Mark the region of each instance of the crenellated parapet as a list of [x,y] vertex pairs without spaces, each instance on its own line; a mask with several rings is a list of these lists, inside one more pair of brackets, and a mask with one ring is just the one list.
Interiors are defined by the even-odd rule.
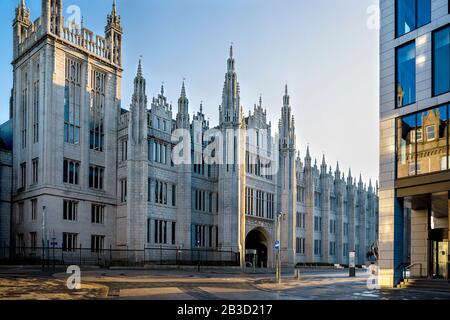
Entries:
[[13,23],[14,31],[14,60],[20,57],[46,36],[50,36],[54,39],[76,48],[88,54],[119,66],[121,66],[121,53],[122,31],[120,16],[117,15],[114,1],[112,13],[108,17],[104,35],[97,35],[82,24],[75,23],[75,21],[69,20],[64,25],[64,18],[62,15],[62,0],[42,0],[42,15],[33,22],[30,22],[30,11],[25,5],[25,1],[22,1],[16,9],[16,16]]

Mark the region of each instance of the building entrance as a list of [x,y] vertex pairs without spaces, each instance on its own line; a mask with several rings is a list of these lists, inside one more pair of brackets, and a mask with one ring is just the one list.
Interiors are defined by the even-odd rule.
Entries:
[[432,248],[432,252],[431,259],[432,257],[431,268],[432,272],[431,277],[439,279],[449,279],[449,258],[448,260],[449,253],[448,248],[449,250],[449,243],[446,241],[432,241],[431,250]]
[[246,248],[246,264],[250,266],[260,268],[264,268],[268,267],[268,255],[267,240],[264,234],[258,229],[254,229],[247,235],[245,244]]

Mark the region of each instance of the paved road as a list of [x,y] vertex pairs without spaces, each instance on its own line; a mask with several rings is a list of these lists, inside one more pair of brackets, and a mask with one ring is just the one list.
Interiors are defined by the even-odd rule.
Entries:
[[332,271],[304,272],[299,280],[293,279],[292,275],[285,275],[282,285],[272,283],[273,275],[266,273],[243,273],[234,269],[193,271],[191,270],[83,270],[81,276],[82,290],[71,291],[67,289],[66,282],[68,275],[62,270],[53,274],[43,273],[38,270],[16,268],[0,269],[0,299],[92,299],[161,300],[168,299],[191,300],[247,300],[314,300],[318,299],[335,300],[406,300],[429,299],[450,299],[450,295],[421,291],[414,291],[402,289],[388,290],[370,290],[367,286],[367,277],[365,273],[359,271],[356,278],[348,278],[347,271]]

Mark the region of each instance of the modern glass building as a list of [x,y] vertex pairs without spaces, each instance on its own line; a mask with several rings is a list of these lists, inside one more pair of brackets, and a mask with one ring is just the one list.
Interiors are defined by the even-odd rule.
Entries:
[[449,0],[381,0],[380,61],[380,240],[380,286],[389,287],[396,286],[405,276],[405,269],[409,271],[411,277],[449,279],[449,271],[450,135],[450,18]]

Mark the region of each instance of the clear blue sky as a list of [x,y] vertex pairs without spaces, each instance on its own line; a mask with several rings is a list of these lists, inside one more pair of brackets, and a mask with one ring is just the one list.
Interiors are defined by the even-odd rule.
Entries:
[[[132,83],[139,55],[143,55],[144,73],[148,83],[148,98],[159,92],[161,82],[165,83],[166,94],[175,107],[180,91],[182,78],[185,78],[191,113],[198,111],[199,102],[203,99],[205,112],[213,125],[217,124],[218,113],[229,45],[233,42],[239,81],[241,86],[241,101],[246,114],[262,93],[263,101],[273,125],[277,124],[280,113],[284,84],[288,83],[297,130],[297,142],[303,157],[309,142],[312,155],[321,162],[323,152],[334,169],[337,159],[346,174],[350,165],[355,176],[362,172],[365,179],[378,177],[378,32],[367,28],[367,8],[378,0],[117,0],[124,29],[124,49],[123,107],[128,108],[132,91]],[[11,25],[18,0],[2,0],[0,15],[0,36],[3,48],[0,52],[0,122],[7,120],[10,91],[12,84],[11,62],[12,52],[12,32]],[[106,21],[106,14],[110,12],[112,0],[63,0],[65,14],[69,5],[79,5],[86,27],[99,34],[103,34]],[[33,20],[40,16],[41,0],[26,0]]]

